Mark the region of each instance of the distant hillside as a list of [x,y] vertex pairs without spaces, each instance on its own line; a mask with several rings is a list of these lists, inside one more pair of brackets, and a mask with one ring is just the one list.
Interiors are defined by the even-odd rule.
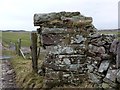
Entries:
[[120,30],[120,29],[102,29],[97,31],[100,31],[98,32],[107,31],[116,31]]
[[118,32],[120,29],[105,29],[103,30],[98,30],[99,33],[106,34],[118,34]]
[[2,30],[2,32],[27,32],[24,30]]
[[[118,30],[120,30],[120,29],[101,29],[102,30],[98,30],[98,32],[118,32]],[[31,31],[21,30],[0,30],[0,31],[5,32],[31,32],[32,30]],[[34,29],[33,31],[35,31]]]

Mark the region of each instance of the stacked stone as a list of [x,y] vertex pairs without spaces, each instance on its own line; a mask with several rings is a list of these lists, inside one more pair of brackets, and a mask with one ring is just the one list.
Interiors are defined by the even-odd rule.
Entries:
[[[39,30],[38,28],[38,33],[40,34],[40,38],[42,47],[46,50],[47,54],[42,66],[42,72],[41,69],[39,73],[45,73],[45,84],[50,86],[53,87],[53,86],[66,85],[64,84],[78,86],[87,79],[90,82],[95,84],[99,87],[103,87],[107,84],[108,86],[115,87],[117,86],[116,81],[116,77],[118,83],[120,80],[120,70],[115,71],[111,71],[114,67],[114,61],[115,57],[110,51],[110,47],[112,42],[115,37],[112,35],[113,36],[108,35],[104,35],[98,34],[96,29],[92,24],[92,18],[90,17],[86,17],[80,14],[80,12],[60,12],[58,13],[38,14],[34,14],[34,25],[36,26],[40,26]],[[113,76],[111,72],[116,72],[113,74],[117,74],[117,75],[114,79],[109,76],[109,74]]]
[[[111,47],[115,38],[113,34],[113,36],[107,35],[101,35],[96,37],[97,42],[93,42],[89,44],[89,49],[90,55],[92,52],[92,56],[91,57],[88,53],[87,57],[88,55],[88,63],[87,65],[89,78],[90,82],[91,82],[98,86],[96,87],[105,88],[118,88],[116,87],[120,84],[117,83],[120,83],[119,79],[120,77],[120,73],[119,75],[120,69],[119,70],[116,66],[117,61],[116,63],[116,55],[113,53],[116,48]],[[93,40],[92,38],[91,42]],[[110,49],[112,48],[113,50]],[[115,46],[115,43],[114,44]]]

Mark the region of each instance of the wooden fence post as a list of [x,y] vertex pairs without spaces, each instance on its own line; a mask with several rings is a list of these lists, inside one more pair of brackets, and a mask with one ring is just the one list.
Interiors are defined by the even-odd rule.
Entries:
[[39,71],[38,70],[38,65],[37,52],[37,33],[33,32],[31,34],[31,48],[32,62],[32,67],[35,72]]
[[20,55],[21,43],[21,39],[18,39],[18,54],[20,57],[21,53]]
[[15,51],[17,55],[18,53],[18,43],[15,43]]

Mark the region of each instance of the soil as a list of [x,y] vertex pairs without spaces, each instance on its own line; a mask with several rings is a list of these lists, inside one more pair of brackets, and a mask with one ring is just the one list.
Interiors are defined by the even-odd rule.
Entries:
[[13,88],[18,88],[16,87],[15,78],[15,74],[14,69],[13,69],[9,60],[1,60],[1,64],[0,62],[1,66],[1,70],[0,71],[2,76],[1,77],[0,84],[1,82],[2,89],[3,89],[10,88],[8,89]]
[[15,88],[17,88],[15,81],[15,73],[14,69],[13,69],[11,64],[10,61],[10,57],[6,56],[2,56],[2,49],[5,49],[1,43],[0,44],[0,90],[7,90],[5,89],[12,90],[10,89],[15,90]]

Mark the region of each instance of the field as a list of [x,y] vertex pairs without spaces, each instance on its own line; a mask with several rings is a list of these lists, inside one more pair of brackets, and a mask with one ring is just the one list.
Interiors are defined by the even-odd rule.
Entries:
[[0,30],[0,40],[2,37],[2,32]]
[[120,31],[116,30],[99,30],[101,31],[97,31],[101,34],[112,34],[117,35],[117,37],[120,41]]
[[118,34],[118,30],[98,30],[99,33],[104,34]]
[[21,45],[24,46],[30,46],[30,32],[2,32],[2,43],[4,44],[8,44],[6,45],[10,44],[10,40],[12,43],[17,43],[18,39],[21,39]]

